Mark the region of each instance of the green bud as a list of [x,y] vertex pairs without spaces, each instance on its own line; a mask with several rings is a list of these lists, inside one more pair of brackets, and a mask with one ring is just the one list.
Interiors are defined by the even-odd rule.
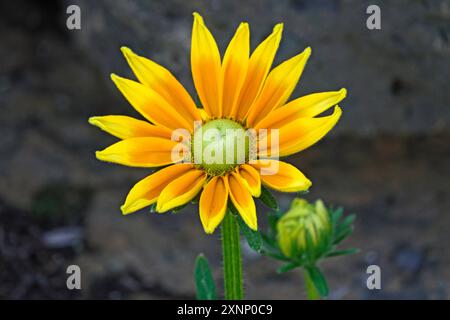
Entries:
[[332,237],[332,228],[328,211],[321,200],[318,200],[313,204],[308,203],[305,199],[295,198],[292,202],[289,211],[284,214],[279,220],[277,224],[278,244],[283,254],[287,257],[294,259],[306,259],[311,262],[315,261],[323,253],[328,250],[331,244],[330,241]]

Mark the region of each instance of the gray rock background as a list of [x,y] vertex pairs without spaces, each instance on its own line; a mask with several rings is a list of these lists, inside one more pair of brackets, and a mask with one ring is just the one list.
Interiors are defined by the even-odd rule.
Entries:
[[[361,254],[327,261],[323,266],[330,283],[332,299],[374,299],[381,298],[450,299],[449,246],[450,173],[449,122],[450,1],[396,1],[380,3],[383,29],[371,31],[365,27],[367,1],[177,1],[70,1],[81,6],[82,30],[69,32],[65,26],[65,6],[59,1],[37,2],[18,0],[0,5],[0,177],[0,298],[51,298],[166,299],[195,297],[192,273],[194,259],[200,251],[206,254],[214,268],[216,280],[221,287],[220,244],[218,234],[210,236],[203,234],[196,207],[189,207],[175,215],[151,214],[145,211],[124,218],[118,209],[130,187],[147,174],[147,170],[104,164],[95,159],[93,152],[116,141],[86,123],[90,115],[117,114],[136,115],[109,81],[109,72],[132,76],[119,50],[124,44],[169,68],[193,93],[189,65],[189,52],[192,12],[197,11],[203,15],[223,51],[239,22],[245,20],[250,23],[253,47],[269,33],[275,23],[283,21],[286,28],[276,64],[310,45],[313,53],[294,96],[312,92],[348,88],[349,96],[342,104],[344,115],[336,129],[320,143],[290,159],[314,181],[308,200],[320,198],[358,214],[355,233],[344,245],[362,248]],[[274,273],[278,264],[244,249],[244,260],[247,297],[257,299],[305,299],[301,274],[294,272],[281,276]],[[71,264],[79,264],[83,273],[83,289],[77,293],[65,289],[66,267]],[[370,291],[365,287],[366,269],[369,264],[379,264],[383,273],[382,291]],[[279,194],[281,205],[287,208],[292,196]],[[264,228],[266,209],[260,206],[259,217]]]
[[239,22],[247,20],[250,24],[253,49],[269,33],[275,23],[284,22],[285,26],[281,47],[278,53],[276,64],[300,52],[307,46],[312,46],[313,53],[294,97],[317,91],[335,90],[345,86],[350,94],[343,105],[345,112],[337,132],[347,132],[362,135],[373,135],[385,133],[408,134],[426,134],[448,130],[450,117],[448,79],[450,67],[450,46],[448,36],[450,25],[450,6],[448,1],[428,1],[404,0],[381,3],[381,30],[370,30],[366,28],[366,9],[374,1],[326,1],[287,0],[211,1],[90,1],[82,0],[73,2],[79,4],[83,13],[82,31],[77,33],[77,39],[84,49],[106,75],[113,71],[129,75],[129,70],[119,50],[120,46],[125,45],[167,67],[192,89],[189,65],[189,50],[193,10],[201,13],[215,36],[223,53]]

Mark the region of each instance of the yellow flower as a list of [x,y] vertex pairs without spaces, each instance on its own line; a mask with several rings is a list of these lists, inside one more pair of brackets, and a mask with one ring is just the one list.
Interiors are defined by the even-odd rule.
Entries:
[[[147,121],[138,120],[130,117],[114,115],[90,118],[88,121],[122,140],[95,154],[101,160],[136,167],[165,167],[138,182],[131,190],[121,208],[123,214],[128,214],[155,203],[157,212],[166,212],[189,202],[201,192],[199,204],[200,216],[205,232],[212,233],[224,217],[229,199],[233,203],[243,219],[250,228],[257,230],[257,217],[253,197],[260,197],[261,183],[275,190],[286,192],[305,191],[312,184],[300,171],[290,164],[274,159],[272,132],[277,131],[279,156],[288,156],[309,147],[323,137],[336,124],[342,112],[336,104],[346,96],[346,90],[311,94],[286,103],[299,79],[311,52],[310,48],[282,63],[270,71],[281,37],[283,24],[275,25],[272,33],[250,54],[249,27],[248,23],[241,23],[228,46],[222,60],[215,40],[200,15],[194,12],[191,48],[191,66],[193,79],[202,108],[197,107],[192,98],[178,81],[168,70],[154,62],[138,55],[127,48],[121,49],[139,82],[112,75],[112,80],[129,102]],[[198,156],[195,146],[198,142],[202,153],[212,144],[226,153],[235,150],[228,141],[211,141],[195,126],[196,122],[216,130],[223,136],[230,129],[267,129],[267,134],[257,137],[259,146],[257,158],[250,161],[248,144],[246,140],[244,162],[237,161],[236,157],[226,164],[211,163],[206,159],[193,163],[182,163],[183,156],[174,157],[172,152],[179,142],[171,138],[174,130],[184,128],[190,137],[192,159]],[[335,111],[329,116],[315,117],[333,106]],[[261,174],[264,169],[277,167],[273,174]]]

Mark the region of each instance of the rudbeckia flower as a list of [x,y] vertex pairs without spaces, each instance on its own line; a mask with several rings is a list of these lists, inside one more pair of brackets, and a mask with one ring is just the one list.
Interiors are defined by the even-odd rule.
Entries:
[[[270,35],[250,54],[250,32],[248,23],[241,23],[229,44],[222,59],[215,40],[199,14],[194,13],[191,48],[191,62],[192,76],[201,106],[197,105],[179,81],[164,67],[123,47],[122,51],[138,81],[129,80],[113,74],[111,78],[127,100],[146,120],[140,120],[126,116],[112,115],[89,118],[90,123],[117,137],[120,141],[95,154],[98,159],[133,167],[163,167],[134,185],[121,208],[123,214],[128,214],[156,203],[156,212],[166,212],[190,202],[200,193],[199,202],[200,218],[206,233],[212,233],[224,218],[230,200],[250,229],[257,230],[257,218],[254,198],[261,195],[261,184],[282,192],[297,192],[307,190],[311,185],[310,180],[291,164],[277,160],[278,156],[285,157],[301,151],[317,142],[335,125],[341,115],[341,110],[337,105],[346,95],[346,90],[311,94],[287,102],[297,84],[311,52],[310,47],[270,70],[281,39],[283,24],[277,24]],[[171,134],[181,128],[185,129],[190,139],[193,160],[211,143],[206,136],[205,128],[213,129],[219,132],[219,139],[212,142],[225,153],[235,150],[226,139],[228,130],[266,129],[266,134],[257,137],[259,147],[255,158],[250,159],[247,144],[243,163],[231,157],[232,161],[225,163],[211,163],[208,159],[187,163],[180,157],[173,157],[173,151],[179,143]],[[335,111],[330,115],[317,117],[332,106]],[[264,170],[273,167],[278,169],[270,174],[263,174]],[[271,139],[271,132],[276,132],[277,139]],[[272,152],[273,143],[277,144],[277,152]],[[197,143],[201,144],[198,152],[193,146]]]

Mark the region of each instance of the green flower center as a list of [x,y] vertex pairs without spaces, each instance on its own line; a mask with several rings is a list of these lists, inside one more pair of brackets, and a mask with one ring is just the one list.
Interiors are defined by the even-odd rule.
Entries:
[[204,170],[210,175],[215,176],[219,176],[231,171],[240,164],[245,163],[249,158],[249,145],[250,139],[242,125],[234,121],[226,119],[219,119],[209,121],[196,129],[193,135],[191,148],[192,154],[192,161],[198,166]]

